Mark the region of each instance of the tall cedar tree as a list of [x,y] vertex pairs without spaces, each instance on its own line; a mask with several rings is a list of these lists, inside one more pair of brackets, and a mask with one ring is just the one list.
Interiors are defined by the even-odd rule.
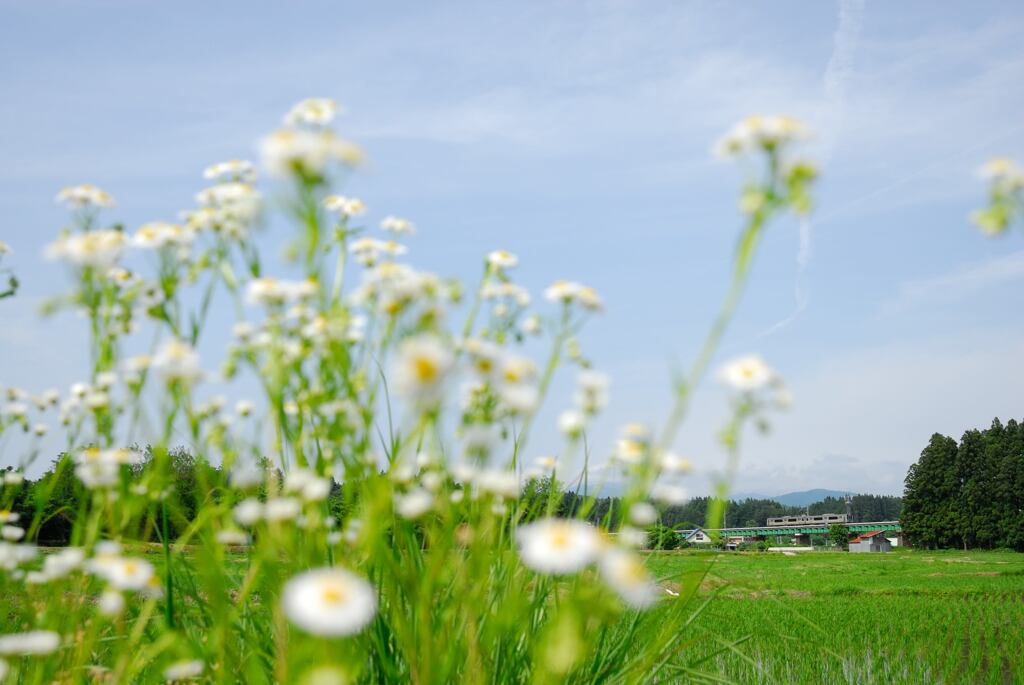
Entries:
[[1012,419],[1004,426],[997,417],[987,430],[966,430],[958,444],[953,438],[934,434],[916,464],[911,465],[906,478],[901,523],[910,544],[928,548],[1010,548],[1024,552],[1024,425]]

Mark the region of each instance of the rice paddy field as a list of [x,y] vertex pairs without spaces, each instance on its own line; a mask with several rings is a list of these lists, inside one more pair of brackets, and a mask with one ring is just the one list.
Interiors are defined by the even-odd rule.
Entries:
[[712,597],[695,623],[706,638],[692,645],[695,667],[727,682],[751,683],[1024,683],[1024,555],[1010,552],[931,552],[903,550],[887,554],[852,554],[837,552],[815,552],[789,556],[772,553],[737,553],[675,552],[653,553],[647,561],[659,578],[700,571],[712,562],[701,584],[703,597]]

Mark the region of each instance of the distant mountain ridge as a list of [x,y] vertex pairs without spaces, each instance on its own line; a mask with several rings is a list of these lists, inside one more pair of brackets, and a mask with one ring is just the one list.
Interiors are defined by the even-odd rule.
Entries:
[[820,501],[828,497],[843,498],[848,492],[819,488],[803,491],[793,492],[774,496],[755,493],[736,493],[732,495],[732,499],[763,499],[772,500],[786,506],[806,506]]

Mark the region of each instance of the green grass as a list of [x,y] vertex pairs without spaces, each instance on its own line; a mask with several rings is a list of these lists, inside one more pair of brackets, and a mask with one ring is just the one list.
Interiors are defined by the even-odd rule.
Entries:
[[[783,683],[1024,683],[1024,554],[989,552],[923,552],[902,550],[888,554],[802,553],[794,557],[773,553],[713,553],[694,551],[653,553],[647,559],[651,569],[666,587],[708,571],[701,582],[700,599],[711,599],[680,637],[681,651],[692,670],[677,670],[681,677],[701,682]],[[236,552],[226,558],[228,576],[239,578],[245,573],[246,555]],[[162,567],[161,549],[151,545],[136,545],[130,551]],[[8,613],[20,603],[16,596],[1,603]],[[179,609],[186,614],[197,611],[188,601]],[[195,550],[182,547],[178,552],[187,559]],[[692,611],[704,603],[693,602]]]
[[[805,553],[793,557],[775,553],[717,553],[701,588],[706,595],[716,595],[697,622],[709,638],[691,647],[694,661],[702,661],[700,666],[729,680],[746,683],[1024,683],[1024,554],[991,552],[924,552],[904,550],[887,554]],[[704,567],[713,557],[705,552],[652,553],[648,565],[661,578]],[[735,650],[728,646],[742,640]]]

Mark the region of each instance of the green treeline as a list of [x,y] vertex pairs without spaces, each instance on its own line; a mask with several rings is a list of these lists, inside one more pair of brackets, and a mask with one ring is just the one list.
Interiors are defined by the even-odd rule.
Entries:
[[[159,542],[165,531],[164,518],[166,513],[166,534],[176,540],[186,531],[207,500],[220,501],[227,493],[224,487],[225,478],[221,469],[181,448],[175,448],[168,452],[168,480],[163,492],[137,493],[149,495],[139,501],[148,502],[146,510],[138,512],[139,528],[128,532],[129,539]],[[53,461],[51,468],[37,480],[26,480],[18,490],[15,499],[7,505],[26,524],[29,539],[44,545],[78,544],[71,537],[78,521],[87,509],[88,500],[97,495],[85,487],[75,473],[75,461],[69,454],[63,454]],[[148,470],[154,468],[154,457],[148,447],[138,450],[142,456],[140,461],[127,467],[124,486],[129,489],[141,481]],[[340,485],[333,482],[326,504],[331,514],[340,520],[345,515]],[[283,484],[283,474],[265,461],[261,466],[274,477],[278,492]],[[267,487],[265,483],[251,493],[262,500],[267,497]]]
[[[24,482],[10,508],[19,513],[22,521],[39,521],[30,532],[33,539],[43,544],[61,545],[71,543],[71,533],[90,493],[74,474],[75,464],[69,455],[64,454],[54,461],[51,468],[37,480]],[[188,527],[205,499],[220,500],[224,476],[219,468],[179,448],[169,451],[170,475],[167,497],[159,497],[152,493],[150,510],[143,515],[141,528],[133,533],[136,539],[158,541],[162,533],[162,514],[165,507],[168,518],[168,534],[176,538]],[[727,527],[763,526],[770,517],[802,514],[845,513],[846,506],[843,500],[831,497],[804,507],[786,506],[769,499],[729,500],[725,513]],[[571,492],[563,492],[552,513],[563,516],[573,516],[584,506],[588,507],[587,520],[618,528],[621,502],[618,497],[604,497],[589,501]],[[852,522],[900,519],[901,500],[898,496],[860,495],[852,497]],[[661,511],[659,525],[671,528],[704,527],[711,497],[696,497],[681,505],[670,506]],[[547,502],[552,484],[549,478],[527,484],[524,497],[530,501]],[[139,450],[143,456],[141,462],[130,467],[129,482],[138,482],[145,471],[153,466],[153,458],[149,448]],[[333,483],[326,505],[338,520],[344,519],[340,484]],[[283,482],[282,474],[265,462],[264,467],[275,474],[278,490]],[[255,496],[265,498],[266,488],[262,486]]]
[[[726,527],[748,527],[765,525],[767,518],[808,513],[812,515],[828,513],[844,514],[846,507],[844,500],[829,497],[805,507],[787,506],[770,499],[759,499],[729,500],[725,514]],[[853,496],[851,510],[852,522],[898,520],[901,510],[901,498],[897,496],[859,494]],[[707,511],[712,497],[696,497],[681,505],[668,506],[662,513],[660,523],[675,528],[705,527]],[[619,499],[615,497],[604,497],[597,500],[587,518],[594,522],[603,521],[611,508],[611,522],[617,522],[616,513],[619,509]],[[574,512],[574,495],[566,492],[561,510],[565,512]]]
[[911,466],[905,479],[904,506],[900,521],[910,544],[930,548],[1009,548],[1024,552],[1024,425],[1012,419],[1004,426],[997,417],[987,430],[970,430],[964,433],[959,443],[953,438],[936,433],[922,452],[919,461]]

